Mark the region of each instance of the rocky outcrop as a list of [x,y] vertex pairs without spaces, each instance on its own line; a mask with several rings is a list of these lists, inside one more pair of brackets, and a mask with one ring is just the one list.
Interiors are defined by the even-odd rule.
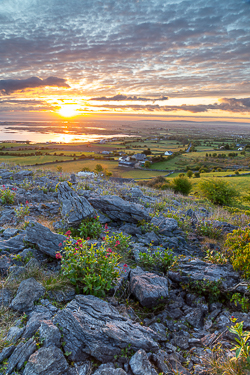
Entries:
[[42,348],[40,349],[32,355],[30,357],[24,371],[23,375],[66,375],[69,368],[69,366],[62,352],[59,348],[55,347],[50,347],[48,348]]
[[145,351],[143,350],[138,350],[132,357],[129,363],[134,375],[157,375],[157,373],[156,371],[150,362]]
[[140,303],[144,307],[153,307],[160,303],[164,302],[169,295],[168,290],[168,282],[167,278],[159,276],[156,274],[143,271],[140,267],[138,267],[130,272],[130,291]]
[[143,206],[134,203],[128,202],[117,196],[106,195],[104,196],[96,196],[89,199],[89,201],[94,208],[98,209],[108,216],[112,220],[120,222],[125,222],[136,223],[139,221],[144,220],[149,221],[149,216],[147,212]]
[[83,219],[94,216],[95,212],[93,208],[89,203],[86,198],[79,196],[69,185],[67,181],[59,183],[57,188],[58,190],[58,200],[62,205],[61,212],[62,218],[66,221],[68,225],[76,225],[80,223]]
[[161,339],[156,333],[149,328],[144,327],[137,323],[135,323],[119,314],[115,308],[106,302],[93,296],[85,296],[79,295],[62,310],[58,312],[54,319],[54,324],[58,324],[62,331],[65,343],[64,350],[71,352],[69,359],[73,361],[82,361],[89,355],[104,363],[112,361],[115,356],[120,354],[122,349],[129,346],[136,351],[141,348],[147,351],[156,351],[159,347],[157,341]]
[[62,235],[54,233],[48,228],[38,223],[34,222],[30,222],[28,226],[27,225],[25,240],[30,243],[38,245],[39,250],[48,255],[54,258],[56,257],[56,253],[63,248],[64,244],[64,240],[66,240],[66,237]]
[[18,289],[16,297],[12,300],[10,307],[14,310],[16,310],[20,312],[29,312],[33,310],[34,308],[34,302],[39,300],[45,293],[45,288],[33,278],[30,278],[23,281],[22,281]]

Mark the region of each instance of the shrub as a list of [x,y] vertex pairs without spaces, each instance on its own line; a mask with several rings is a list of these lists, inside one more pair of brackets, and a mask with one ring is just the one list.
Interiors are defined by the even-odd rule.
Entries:
[[80,226],[79,229],[80,236],[85,239],[90,238],[98,238],[103,230],[103,228],[100,222],[99,221],[99,217],[96,217],[92,218],[88,218],[82,221]]
[[76,288],[77,294],[81,291],[86,294],[91,294],[98,297],[105,296],[105,292],[109,290],[115,283],[119,275],[118,264],[119,256],[110,249],[103,246],[97,247],[92,244],[89,248],[86,242],[79,238],[76,242],[68,237],[63,256],[59,255],[58,259],[61,258],[61,264],[63,275],[69,279],[70,281]]
[[221,237],[222,233],[221,229],[215,228],[213,227],[212,223],[209,223],[205,221],[198,223],[196,229],[197,234],[200,235],[205,236],[209,238],[215,239],[219,239]]
[[28,201],[26,201],[26,205],[25,206],[21,204],[20,203],[20,207],[16,208],[14,208],[15,213],[18,220],[19,221],[25,217],[27,215],[29,215],[30,211],[28,204]]
[[188,178],[191,178],[193,175],[193,173],[190,169],[189,172],[188,170],[186,174]]
[[12,189],[14,190],[10,190],[8,187],[7,190],[4,184],[2,187],[2,189],[0,189],[0,198],[1,202],[3,205],[8,204],[14,204],[15,194],[15,188]]
[[175,193],[180,193],[184,195],[188,195],[191,192],[192,188],[192,183],[185,177],[175,177],[171,184],[171,188],[173,189]]
[[149,250],[145,253],[140,252],[139,255],[139,262],[145,269],[150,270],[158,270],[167,274],[167,273],[169,269],[177,259],[177,257],[173,256],[173,252],[170,249],[164,250],[161,248],[157,251],[153,252]]
[[114,250],[117,252],[123,252],[127,249],[128,249],[130,245],[130,241],[131,237],[129,234],[128,236],[124,235],[121,231],[121,233],[117,233],[116,235],[110,236],[107,233],[106,235],[103,239],[104,242],[105,240],[105,246]]
[[98,174],[99,173],[103,171],[103,166],[100,164],[96,164],[95,170]]
[[219,205],[231,205],[234,201],[237,196],[238,196],[238,192],[231,186],[226,182],[222,180],[216,179],[212,179],[210,180],[205,180],[201,182],[199,186],[203,196],[210,200],[213,203]]
[[195,172],[194,175],[195,178],[200,178],[200,173],[199,172]]
[[227,235],[227,240],[226,238],[225,246],[231,262],[235,270],[242,271],[245,278],[250,278],[250,227],[245,229],[239,229],[235,230]]

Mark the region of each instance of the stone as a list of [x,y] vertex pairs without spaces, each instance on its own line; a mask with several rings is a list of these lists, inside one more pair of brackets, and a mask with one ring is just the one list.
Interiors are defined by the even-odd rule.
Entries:
[[87,296],[79,295],[62,310],[57,313],[53,321],[55,325],[61,327],[65,343],[64,350],[70,353],[69,360],[77,362],[85,360],[88,354],[100,361],[105,363],[113,360],[115,355],[121,356],[121,350],[129,346],[133,350],[143,349],[154,352],[159,348],[157,341],[161,339],[155,332],[150,329],[123,317],[113,306],[102,300],[93,296]]
[[0,291],[0,306],[8,306],[10,303],[13,297],[11,291],[7,290],[9,289],[1,288]]
[[115,221],[122,222],[136,223],[142,220],[149,221],[149,216],[147,212],[143,206],[135,203],[128,202],[117,196],[106,195],[104,196],[96,196],[89,199],[90,204],[95,208],[101,210],[105,214],[111,219]]
[[3,238],[6,240],[7,240],[12,237],[16,236],[18,234],[19,230],[15,228],[7,228],[7,230],[6,228],[2,234]]
[[22,170],[14,174],[14,176],[13,177],[15,181],[17,179],[20,180],[18,179],[22,180],[26,178],[31,177],[33,176],[33,172],[29,170]]
[[34,302],[39,300],[45,293],[45,288],[33,278],[29,278],[21,282],[18,289],[16,297],[12,300],[10,307],[14,310],[16,310],[20,312],[30,312],[33,310],[34,306]]
[[61,303],[69,302],[74,299],[75,295],[75,290],[74,288],[69,286],[69,287],[66,288],[62,290],[49,291],[48,294],[49,298],[58,302]]
[[0,354],[0,363],[1,363],[6,359],[8,359],[15,349],[15,345],[10,345],[12,346],[6,347],[4,348]]
[[69,368],[69,366],[62,352],[59,348],[55,347],[51,347],[47,348],[41,348],[33,354],[30,357],[23,373],[23,375],[66,375]]
[[165,301],[169,297],[168,286],[168,282],[167,278],[159,276],[153,273],[143,271],[140,267],[138,267],[130,272],[130,291],[140,303],[144,307],[153,307],[160,303]]
[[125,375],[127,374],[123,369],[119,368],[115,369],[109,368],[103,368],[101,369],[97,369],[97,371],[95,371],[93,375]]
[[0,275],[3,276],[7,276],[9,267],[12,265],[12,262],[10,258],[5,255],[1,255],[3,256],[0,256]]
[[[48,228],[38,223],[30,222],[26,228],[26,232],[25,241],[37,245],[40,251],[54,258],[56,257],[56,253],[63,249],[65,239],[67,238],[63,235],[58,234],[53,232]],[[60,243],[63,246],[59,246]]]
[[235,272],[230,264],[214,264],[200,260],[199,258],[186,258],[178,263],[178,272],[169,271],[168,276],[171,280],[178,283],[182,282],[193,281],[197,281],[204,282],[202,281],[216,282],[220,282],[219,286],[223,291],[227,292],[231,288],[239,283],[240,279],[239,274]]
[[67,181],[65,181],[58,184],[58,200],[62,205],[61,212],[62,218],[66,221],[68,225],[76,225],[80,223],[84,219],[90,217],[94,217],[95,211],[86,198],[78,195],[69,185]]
[[145,351],[141,349],[140,348],[132,357],[129,363],[131,368],[134,375],[157,375],[157,373],[156,371],[150,362]]
[[8,252],[16,254],[17,253],[21,251],[25,248],[25,245],[23,241],[25,236],[25,232],[23,233],[18,235],[7,240],[0,241],[0,250],[7,250]]
[[11,355],[9,359],[7,368],[6,373],[6,375],[10,375],[16,367],[19,371],[23,366],[24,364],[34,352],[36,349],[36,342],[32,339],[30,339],[26,342],[21,342],[15,349]]
[[16,343],[18,340],[22,335],[25,329],[24,327],[20,328],[15,326],[10,328],[7,335],[5,339],[6,341],[12,344],[16,344]]
[[163,216],[159,217],[154,217],[151,221],[152,224],[159,227],[159,234],[167,236],[178,228],[178,223],[175,219],[171,218],[166,218]]
[[23,336],[24,339],[27,339],[32,337],[37,331],[43,322],[47,320],[50,320],[52,316],[52,314],[47,308],[43,308],[43,311],[38,311],[40,312],[35,311],[31,312],[31,313],[27,322]]
[[170,370],[168,364],[167,366],[168,360],[168,356],[166,352],[160,349],[157,353],[153,353],[152,356],[152,360],[156,365],[159,370],[165,374],[165,373],[167,374]]
[[202,309],[198,307],[199,308],[194,308],[193,311],[186,315],[186,319],[187,321],[192,327],[200,329],[203,328],[204,320],[204,313]]
[[53,321],[45,321],[43,322],[42,322],[40,327],[39,330],[40,338],[43,343],[43,347],[46,347],[55,346],[60,348],[61,344],[60,342],[61,338],[61,334],[58,328],[51,322]]

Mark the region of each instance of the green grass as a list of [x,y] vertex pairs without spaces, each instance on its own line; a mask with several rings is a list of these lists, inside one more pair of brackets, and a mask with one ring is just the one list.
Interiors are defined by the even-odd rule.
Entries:
[[22,166],[27,165],[33,165],[43,163],[51,162],[55,162],[56,160],[60,161],[65,160],[72,160],[72,157],[62,156],[55,156],[47,155],[49,156],[44,155],[38,156],[34,156],[22,157],[5,155],[4,156],[0,156],[0,163],[5,162],[12,164],[18,164]]

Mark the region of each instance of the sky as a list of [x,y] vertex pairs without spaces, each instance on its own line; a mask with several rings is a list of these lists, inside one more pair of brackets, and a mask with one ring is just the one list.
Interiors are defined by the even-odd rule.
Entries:
[[101,0],[0,0],[0,121],[13,118],[23,120],[33,118],[38,120],[63,118],[72,116],[85,117],[140,116],[149,117],[207,119],[227,119],[231,121],[250,121],[250,0]]

